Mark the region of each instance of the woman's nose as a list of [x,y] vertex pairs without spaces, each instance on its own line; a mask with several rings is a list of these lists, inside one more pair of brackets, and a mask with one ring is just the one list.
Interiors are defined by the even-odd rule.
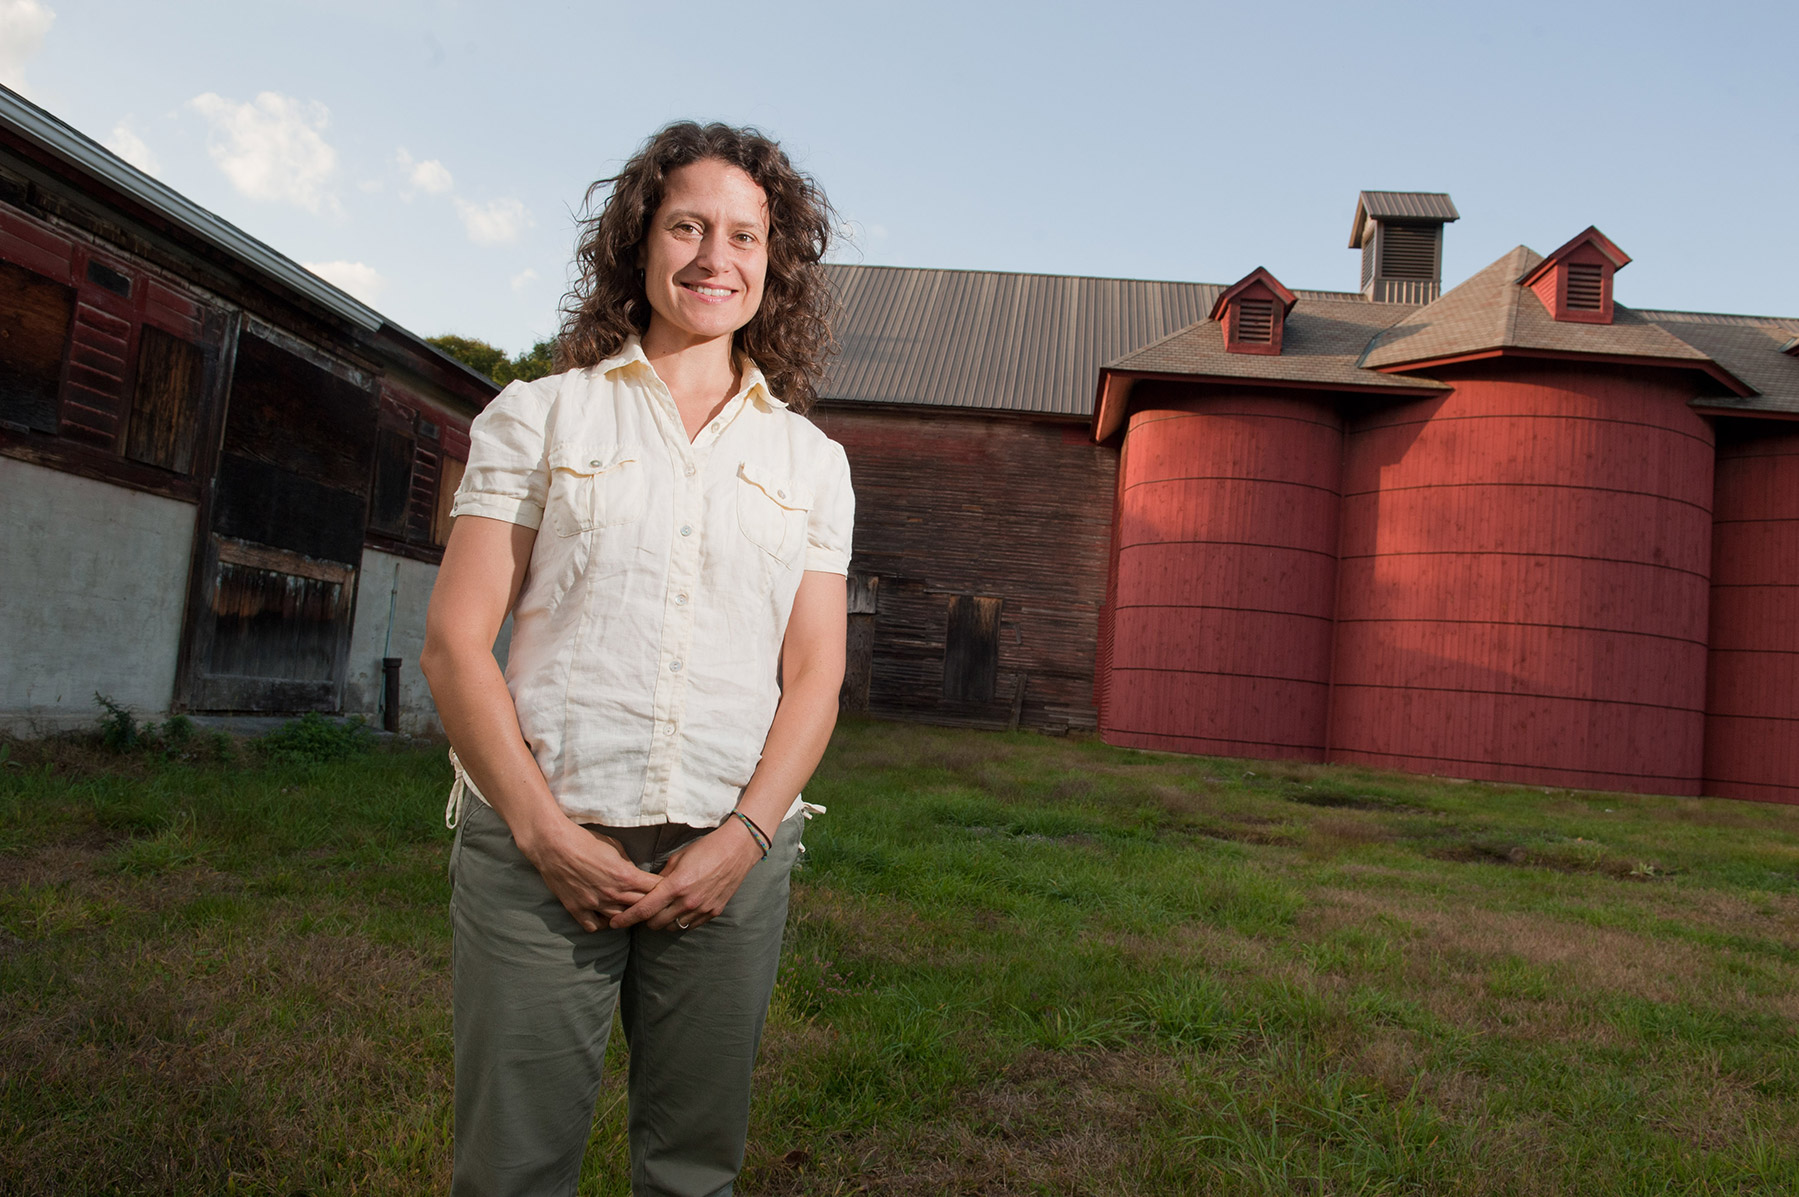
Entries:
[[725,239],[721,232],[711,229],[701,239],[695,257],[696,264],[711,272],[721,267],[725,261]]

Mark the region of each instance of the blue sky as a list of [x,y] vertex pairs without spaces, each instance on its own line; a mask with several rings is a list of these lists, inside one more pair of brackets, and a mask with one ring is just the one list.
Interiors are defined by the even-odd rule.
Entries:
[[1464,216],[1447,231],[1445,279],[1458,282],[1520,242],[1545,252],[1594,223],[1636,259],[1617,284],[1622,303],[1799,316],[1799,5],[1780,3],[1243,4],[778,3],[669,5],[441,0],[0,0],[0,80],[290,257],[308,263],[416,332],[476,335],[514,351],[553,331],[581,195],[662,123],[682,116],[760,125],[822,182],[853,233],[842,261],[1231,282],[1261,264],[1294,288],[1354,288],[1359,261],[1346,242],[1358,190],[1448,190]]

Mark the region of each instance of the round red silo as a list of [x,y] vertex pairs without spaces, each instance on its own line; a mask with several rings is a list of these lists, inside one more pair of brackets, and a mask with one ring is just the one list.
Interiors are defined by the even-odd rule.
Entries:
[[1799,429],[1777,425],[1775,431],[1763,426],[1720,437],[1715,491],[1710,656],[1704,778],[1707,795],[1799,803]]
[[1442,375],[1453,393],[1359,417],[1346,431],[1338,620],[1329,752],[1332,760],[1456,776],[1559,786],[1686,794],[1698,793],[1702,763],[1713,468],[1712,428],[1689,408],[1692,379],[1674,371],[1558,362],[1490,362]]
[[1331,406],[1305,398],[1253,392],[1199,397],[1172,384],[1139,383],[1124,441],[1118,494],[1115,576],[1102,737],[1111,744],[1218,755],[1321,759],[1327,711],[1342,439],[1341,422]]

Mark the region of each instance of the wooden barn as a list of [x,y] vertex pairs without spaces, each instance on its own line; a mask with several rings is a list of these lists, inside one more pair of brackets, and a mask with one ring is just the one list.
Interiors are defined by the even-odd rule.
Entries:
[[137,712],[375,712],[382,701],[384,657],[406,662],[396,713],[414,730],[436,722],[415,662],[425,606],[447,528],[447,503],[466,459],[468,423],[497,388],[366,306],[154,180],[15,94],[0,88],[0,549],[7,583],[0,590],[0,727],[30,732],[93,722],[96,691]]
[[843,348],[812,417],[848,454],[858,501],[846,706],[888,717],[993,728],[1024,726],[1049,731],[1094,728],[1093,666],[1106,574],[1116,450],[1094,444],[1090,432],[1093,381],[1104,362],[1202,319],[1217,288],[1196,284],[986,272],[840,265],[831,268],[843,305],[837,333]]
[[[842,347],[813,418],[848,450],[858,495],[847,704],[882,716],[996,728],[1095,729],[1111,743],[1188,752],[1339,761],[1537,784],[1799,800],[1799,320],[1630,309],[1613,294],[1628,255],[1593,227],[1546,256],[1521,246],[1450,291],[1441,286],[1442,235],[1458,213],[1443,194],[1363,192],[1353,222],[1360,291],[1297,291],[1262,269],[1231,285],[836,265]],[[379,314],[148,177],[14,94],[0,90],[0,635],[0,728],[41,730],[93,721],[96,691],[139,712],[377,712],[385,660],[400,661],[405,727],[436,724],[415,660],[470,421],[496,388]]]
[[1443,225],[1457,216],[1447,196],[1363,193],[1351,245],[1365,250],[1361,295],[1293,292],[1262,270],[1221,292],[1204,321],[1112,360],[1098,375],[1094,438],[1120,451],[1096,684],[1102,737],[1115,744],[1228,755],[1326,760],[1532,784],[1799,801],[1799,423],[1799,321],[1630,309],[1614,299],[1614,277],[1631,259],[1593,227],[1546,256],[1521,246],[1440,297],[1436,275]]

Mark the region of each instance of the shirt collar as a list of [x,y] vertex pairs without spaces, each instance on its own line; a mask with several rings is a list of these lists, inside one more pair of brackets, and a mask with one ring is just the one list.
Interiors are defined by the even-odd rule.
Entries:
[[[765,409],[785,409],[788,405],[773,394],[760,368],[746,356],[739,356],[738,365],[741,382],[737,394],[754,399]],[[617,353],[599,362],[594,368],[596,372],[606,375],[637,363],[646,369],[653,369],[641,346],[640,338],[634,335],[626,340]]]

